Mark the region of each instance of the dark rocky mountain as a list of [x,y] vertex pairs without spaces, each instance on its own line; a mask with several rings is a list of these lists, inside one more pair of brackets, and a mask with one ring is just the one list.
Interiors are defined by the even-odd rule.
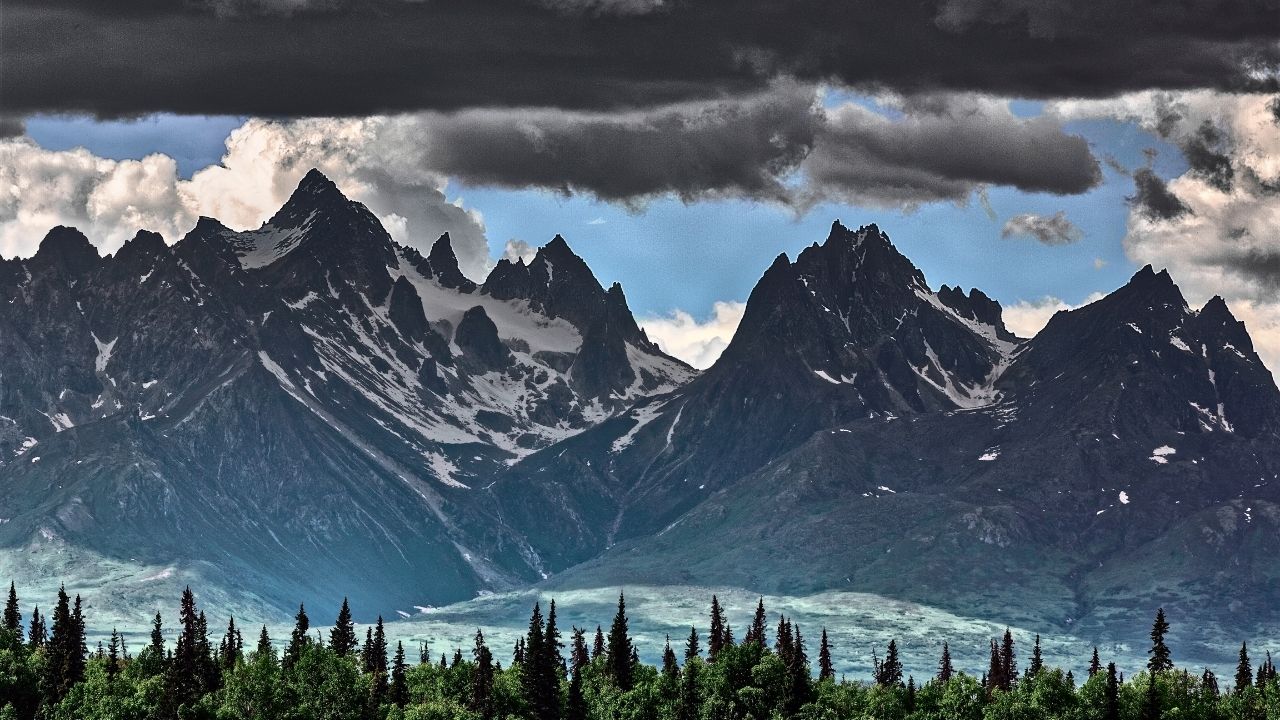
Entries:
[[394,243],[372,215],[314,172],[263,228],[238,233],[207,217],[173,246],[145,231],[105,259],[75,229],[55,228],[33,258],[0,264],[0,560],[92,552],[98,560],[197,575],[214,586],[278,609],[301,598],[331,605],[345,592],[366,612],[383,614],[522,585],[712,584],[794,594],[831,589],[861,590],[1100,640],[1142,629],[1155,605],[1231,638],[1280,619],[1272,601],[1280,576],[1274,550],[1280,518],[1280,391],[1221,298],[1191,310],[1169,275],[1144,267],[1127,285],[1089,306],[1056,315],[1034,339],[1017,339],[1003,325],[1000,305],[980,291],[931,286],[879,228],[833,226],[826,241],[772,263],[752,292],[739,330],[715,366],[699,374],[662,353],[638,326],[618,285],[605,288],[559,236],[529,261],[500,261],[481,284],[462,275],[446,234],[425,255]]

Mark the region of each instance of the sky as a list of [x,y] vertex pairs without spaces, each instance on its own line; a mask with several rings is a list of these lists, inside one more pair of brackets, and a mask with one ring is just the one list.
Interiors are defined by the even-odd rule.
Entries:
[[932,0],[912,4],[825,0],[720,2],[705,0],[189,0],[125,0],[108,11],[87,0],[10,0],[0,42],[0,256],[29,256],[53,224],[76,225],[107,253],[144,227],[175,241],[206,214],[237,228],[256,227],[276,209],[308,168],[318,167],[378,215],[396,240],[423,248],[448,230],[465,272],[479,280],[498,257],[526,254],[561,233],[606,285],[618,280],[646,330],[668,351],[702,368],[710,364],[729,340],[753,285],[775,256],[824,240],[832,222],[880,225],[934,285],[977,286],[1004,305],[1011,329],[1030,336],[1057,310],[1077,306],[1121,285],[1144,263],[1168,268],[1194,307],[1219,294],[1247,324],[1268,366],[1280,367],[1280,12],[1270,0],[1233,3],[1229,13],[1210,0],[1169,3],[1044,0]]

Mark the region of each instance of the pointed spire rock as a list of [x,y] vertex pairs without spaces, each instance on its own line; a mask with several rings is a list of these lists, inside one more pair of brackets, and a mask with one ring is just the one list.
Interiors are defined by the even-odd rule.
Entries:
[[466,293],[472,293],[478,286],[461,272],[457,258],[452,246],[449,233],[445,231],[433,244],[427,259],[436,280],[444,287],[458,289]]
[[30,261],[34,267],[59,267],[71,274],[78,274],[96,266],[101,260],[97,250],[81,232],[74,227],[56,226],[49,231],[41,242],[37,251]]

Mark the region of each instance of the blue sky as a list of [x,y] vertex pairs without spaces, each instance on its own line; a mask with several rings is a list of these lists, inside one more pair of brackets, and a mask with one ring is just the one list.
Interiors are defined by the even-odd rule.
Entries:
[[[1108,291],[1124,283],[1137,268],[1126,258],[1121,244],[1133,181],[1106,166],[1102,184],[1082,196],[1058,196],[998,188],[988,194],[995,220],[976,199],[965,206],[935,202],[907,214],[897,210],[822,204],[799,217],[788,208],[743,200],[704,201],[688,204],[672,199],[654,200],[637,211],[582,195],[567,197],[542,190],[507,190],[450,183],[447,194],[482,212],[491,249],[496,257],[510,238],[539,246],[560,232],[605,283],[621,282],[637,315],[663,315],[678,308],[704,318],[717,300],[744,300],[762,272],[781,251],[793,256],[804,246],[822,240],[836,217],[851,227],[876,222],[923,271],[933,287],[945,283],[980,288],[1005,304],[1053,296],[1074,304],[1095,291]],[[182,177],[221,160],[227,134],[245,120],[238,117],[185,117],[161,115],[135,121],[97,121],[85,118],[33,117],[27,121],[27,134],[46,149],[57,150],[81,146],[100,156],[114,159],[139,158],[158,151],[176,159]],[[1144,148],[1157,147],[1156,171],[1167,179],[1187,169],[1180,153],[1130,123],[1100,120],[1070,123],[1067,129],[1088,139],[1098,157],[1109,155],[1131,170],[1146,163]],[[1026,238],[1001,238],[1003,221],[1019,213],[1052,214],[1061,210],[1084,232],[1081,241],[1069,245],[1045,246]],[[1022,116],[1039,113],[1038,103],[1016,103],[1013,110]],[[828,103],[849,99],[832,95]]]

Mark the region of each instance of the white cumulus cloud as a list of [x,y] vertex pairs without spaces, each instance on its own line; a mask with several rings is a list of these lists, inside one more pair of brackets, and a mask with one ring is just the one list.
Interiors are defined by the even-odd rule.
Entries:
[[715,362],[728,344],[742,319],[747,304],[737,301],[716,301],[711,316],[701,321],[687,312],[678,309],[663,317],[642,317],[637,321],[650,338],[659,344],[664,351],[700,369],[708,368]]

